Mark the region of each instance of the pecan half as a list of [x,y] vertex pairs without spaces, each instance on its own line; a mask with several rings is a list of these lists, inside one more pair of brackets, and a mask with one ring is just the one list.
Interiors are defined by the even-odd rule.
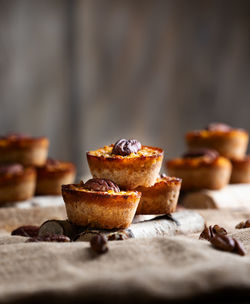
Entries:
[[235,227],[237,229],[250,228],[250,220],[249,219],[244,222],[245,221],[243,221],[237,224]]
[[216,235],[227,235],[227,233],[226,229],[223,229],[225,228],[218,226],[220,225],[214,225],[212,228],[213,233]]
[[160,178],[164,178],[168,176],[164,173],[161,173],[160,176]]
[[2,139],[14,140],[18,140],[28,138],[27,134],[21,133],[8,133],[8,134],[1,136],[0,137]]
[[70,242],[70,238],[64,235],[60,235],[56,234],[54,235],[50,235],[38,236],[30,238],[25,242]]
[[120,192],[120,190],[118,186],[113,182],[111,180],[98,178],[94,178],[89,180],[84,184],[81,186],[88,190],[99,191],[105,192],[111,190],[112,190],[116,192]]
[[11,164],[1,164],[0,167],[0,174],[14,174],[19,173],[23,171],[23,166],[21,164],[13,163]]
[[48,158],[46,162],[46,166],[56,166],[60,164],[60,162],[51,158]]
[[239,241],[232,237],[230,237],[226,235],[215,235],[210,241],[213,247],[220,250],[225,251],[232,252],[243,256],[246,254],[245,250],[240,242],[241,241]]
[[120,139],[115,143],[113,148],[112,150],[112,154],[126,156],[131,154],[132,153],[137,153],[141,148],[142,147],[140,142],[134,139],[128,140],[124,139]]
[[228,236],[224,235],[217,235],[213,237],[212,237],[210,241],[214,248],[224,251],[232,252],[233,251],[235,247],[235,243],[234,239]]
[[38,235],[39,229],[41,227],[37,226],[28,225],[26,226],[22,226],[16,229],[11,232],[11,235],[15,235],[29,237],[36,237]]
[[210,158],[211,159],[217,159],[215,158],[219,157],[219,153],[216,151],[211,149],[201,148],[196,148],[198,149],[193,149],[182,155],[184,156],[181,157],[186,158],[190,158],[205,157],[205,156]]
[[209,227],[205,226],[205,227],[201,234],[200,235],[199,239],[205,239],[209,241],[215,236],[218,235],[226,235],[227,233],[227,232],[224,228],[219,226],[220,225],[213,225],[215,226],[210,225]]
[[210,123],[207,127],[206,125],[205,130],[212,131],[228,131],[232,129],[229,125],[223,123],[219,123],[215,122],[216,123]]
[[92,250],[99,254],[102,254],[107,252],[108,250],[108,245],[107,247],[108,242],[106,236],[105,236],[101,234],[97,234],[99,235],[95,235],[91,238],[90,243]]
[[209,241],[210,241],[211,237],[212,239],[212,234],[210,229],[206,226],[205,226],[204,230],[202,232],[199,237],[199,239],[205,239]]
[[108,241],[121,240],[125,240],[130,238],[134,238],[134,236],[131,230],[129,229],[125,229],[127,230],[121,230],[109,233],[108,235],[107,233],[107,237]]
[[234,239],[235,243],[234,252],[240,255],[244,256],[246,253],[246,252],[243,246],[238,240]]

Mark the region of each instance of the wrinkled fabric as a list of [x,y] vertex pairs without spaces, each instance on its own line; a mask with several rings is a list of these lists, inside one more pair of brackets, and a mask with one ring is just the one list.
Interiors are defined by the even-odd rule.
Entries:
[[[198,235],[160,237],[109,242],[109,250],[106,254],[98,255],[92,252],[88,243],[84,242],[72,243],[25,243],[26,238],[6,234],[0,236],[0,303],[29,303],[33,301],[50,303],[51,298],[54,302],[89,303],[98,300],[111,303],[115,302],[123,303],[134,300],[146,302],[189,299],[226,290],[234,291],[240,295],[250,293],[250,229],[235,230],[234,226],[240,221],[250,218],[250,212],[210,211],[199,211],[206,219],[209,224],[218,224],[222,226],[226,223],[230,233],[242,242],[248,254],[244,257],[234,254],[215,250],[207,240],[198,240]],[[33,222],[35,218],[33,213]]]

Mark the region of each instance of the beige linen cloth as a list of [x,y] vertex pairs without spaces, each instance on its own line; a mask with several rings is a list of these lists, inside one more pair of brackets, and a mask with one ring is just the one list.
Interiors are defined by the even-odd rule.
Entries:
[[[163,238],[133,239],[109,242],[109,251],[102,255],[97,255],[90,250],[89,243],[80,242],[76,243],[26,243],[23,237],[11,236],[6,232],[0,236],[0,303],[93,303],[97,300],[101,303],[125,303],[137,301],[139,303],[149,303],[158,301],[202,300],[220,296],[224,300],[228,298],[238,300],[250,294],[250,229],[235,230],[234,226],[241,220],[250,218],[250,211],[231,211],[201,210],[201,214],[206,218],[208,224],[219,224],[226,227],[237,238],[243,243],[248,255],[243,257],[238,255],[216,250],[205,240],[198,240],[198,235],[186,236],[176,236]],[[32,221],[40,224],[46,215],[41,210],[42,214],[32,214]],[[13,218],[3,219],[1,223],[1,227],[14,221],[16,226],[19,220]],[[26,218],[26,222],[31,224],[31,219]]]

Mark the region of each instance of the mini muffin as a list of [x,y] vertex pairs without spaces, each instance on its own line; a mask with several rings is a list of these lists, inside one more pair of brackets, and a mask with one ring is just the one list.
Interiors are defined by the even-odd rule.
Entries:
[[36,173],[35,169],[31,168],[24,168],[21,164],[17,164],[13,163],[14,164],[0,164],[0,203],[7,202],[22,201],[31,198],[34,194],[36,182]]
[[10,135],[0,137],[0,163],[8,163],[15,162],[20,163],[26,166],[41,166],[45,164],[47,158],[49,142],[46,137],[41,137],[35,138],[20,134],[8,134]]
[[69,162],[62,162],[50,159],[48,159],[46,163],[43,167],[37,167],[37,179],[36,194],[45,195],[61,195],[61,186],[64,184],[69,184],[74,182],[76,173],[76,169],[74,164]]
[[166,162],[168,173],[170,175],[176,176],[182,179],[182,190],[197,190],[205,188],[206,189],[220,189],[227,185],[229,181],[231,174],[231,168],[232,166],[229,160],[223,157],[219,156],[218,152],[214,150],[204,149],[196,149],[184,154],[182,158],[177,158]]
[[235,159],[231,160],[232,166],[232,172],[231,176],[230,183],[250,183],[250,155],[246,155],[243,159]]
[[141,193],[136,191],[120,191],[119,187],[110,180],[94,178],[89,180],[85,183],[64,185],[62,187],[62,193],[69,221],[80,226],[104,229],[123,228],[127,228],[131,223],[135,214],[141,195]]
[[149,187],[145,187],[139,186],[136,190],[142,193],[142,195],[137,209],[136,214],[169,214],[175,212],[178,200],[180,190],[181,186],[181,179],[173,177],[165,176],[167,175],[163,174],[158,178],[157,178],[156,182],[153,186]]
[[143,146],[136,140],[127,140],[123,139],[116,142],[114,145],[106,146],[95,151],[87,152],[87,158],[90,170],[94,178],[95,177],[109,179],[113,181],[123,189],[134,189],[139,186],[148,187],[154,185],[160,170],[163,158],[163,150],[155,147]]
[[239,159],[244,157],[247,149],[248,141],[248,134],[246,130],[232,128],[225,124],[217,123],[213,123],[207,126],[204,130],[197,131],[193,131],[186,134],[186,140],[187,144],[190,149],[199,148],[204,148],[213,149],[219,152],[219,154],[225,157],[230,158],[235,158]]

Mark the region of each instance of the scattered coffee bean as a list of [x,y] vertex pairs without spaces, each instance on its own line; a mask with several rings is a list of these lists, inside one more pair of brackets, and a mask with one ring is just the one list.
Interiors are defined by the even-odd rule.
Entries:
[[41,227],[37,226],[27,225],[26,226],[22,226],[16,229],[11,232],[11,235],[15,235],[29,237],[36,237],[38,235],[39,229]]
[[107,252],[108,250],[108,245],[107,247],[108,242],[106,237],[104,235],[98,234],[99,235],[95,235],[91,238],[90,243],[92,250],[99,254],[102,254]]
[[64,235],[60,235],[56,234],[54,235],[50,235],[38,236],[30,238],[25,242],[70,242],[70,238]]

